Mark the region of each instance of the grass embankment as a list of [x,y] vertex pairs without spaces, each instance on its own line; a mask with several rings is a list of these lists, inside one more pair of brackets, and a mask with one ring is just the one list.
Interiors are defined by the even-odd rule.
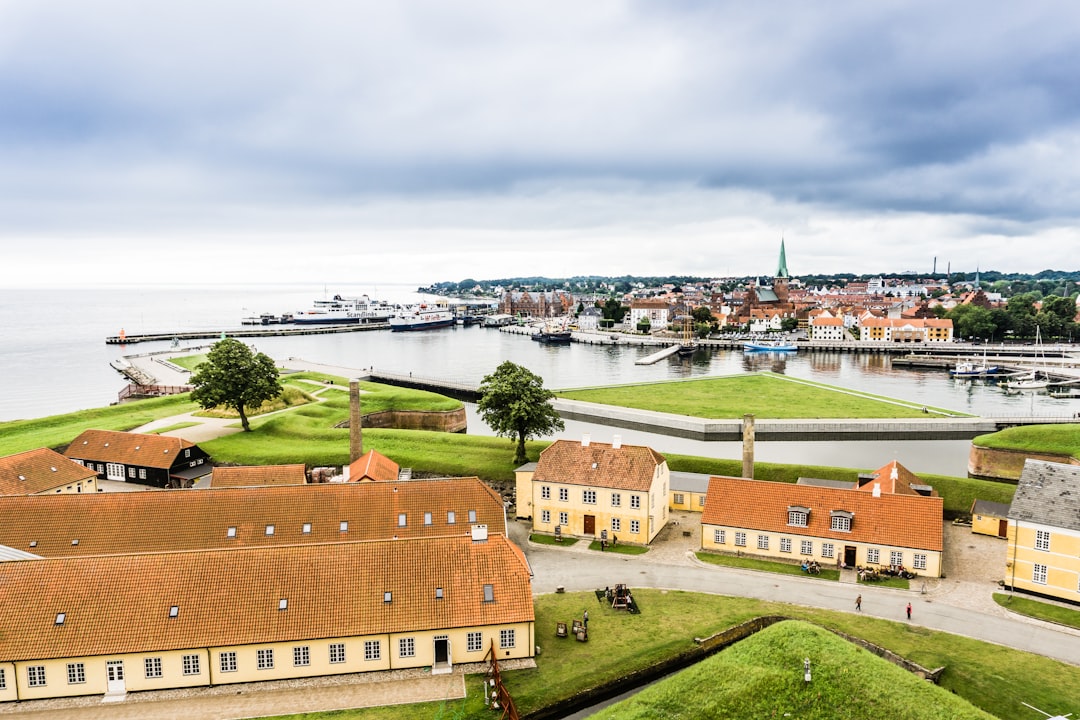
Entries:
[[173,357],[169,358],[170,362],[189,371],[193,372],[202,364],[207,361],[208,357],[205,353],[199,354]]
[[[738,718],[795,717],[805,720],[862,720],[866,718],[906,718],[910,720],[992,720],[992,715],[821,628],[803,622],[791,621],[773,625],[708,659],[592,716],[597,720],[652,720],[677,717]],[[804,677],[804,658],[810,660],[811,681],[807,683]]]
[[996,603],[1006,609],[1019,614],[1080,629],[1080,611],[1073,609],[1016,595],[1010,595],[1003,593],[994,593],[993,598]]
[[[589,688],[618,679],[695,647],[693,637],[706,637],[761,615],[781,615],[808,621],[864,639],[929,668],[945,667],[940,686],[996,717],[1012,720],[1037,720],[1045,717],[1019,704],[1022,700],[1050,712],[1068,712],[1080,705],[1080,668],[1044,657],[908,624],[849,613],[814,609],[764,601],[676,591],[633,589],[643,614],[632,615],[600,605],[592,592],[542,595],[536,598],[536,643],[543,648],[535,670],[508,671],[503,675],[520,712],[526,713],[565,700]],[[311,720],[403,720],[422,717],[458,717],[476,719],[491,717],[491,711],[480,708],[480,681],[470,677],[467,686],[470,698],[444,707],[439,703],[298,715]],[[586,608],[590,613],[589,642],[555,638],[556,623],[580,618]],[[681,717],[774,717],[768,713],[698,715],[688,702]],[[902,714],[868,711],[859,717],[937,717]],[[723,695],[727,684],[709,681],[706,686],[712,693]],[[774,692],[771,684],[763,679],[756,692],[766,696]],[[949,709],[948,701],[937,702],[937,695],[922,704]],[[789,670],[801,679],[802,654]],[[815,666],[830,661],[808,652]],[[751,662],[740,658],[735,666]],[[903,605],[897,604],[898,619]]]
[[1052,425],[1033,425],[1010,428],[977,437],[973,440],[973,445],[994,449],[1039,453],[1057,454],[1080,459],[1080,424],[1054,424]]
[[158,419],[197,410],[198,406],[191,402],[188,393],[178,395],[128,402],[124,404],[29,420],[8,421],[0,423],[0,457],[41,447],[54,448],[65,446],[83,431],[89,429],[97,429],[125,431]]
[[898,400],[768,373],[693,380],[630,385],[559,392],[558,396],[563,398],[708,419],[736,419],[750,412],[760,419],[837,419],[844,418],[867,419],[924,418],[940,415],[962,416],[963,414],[930,407],[931,414],[924,413],[922,406]]
[[[314,388],[310,385],[303,385],[296,381],[286,381],[282,385],[282,391],[279,395],[264,402],[259,407],[246,408],[246,414],[249,419],[261,415],[314,402],[315,398],[308,392]],[[195,413],[199,417],[224,418],[239,418],[239,414],[234,409],[221,406],[212,408]]]

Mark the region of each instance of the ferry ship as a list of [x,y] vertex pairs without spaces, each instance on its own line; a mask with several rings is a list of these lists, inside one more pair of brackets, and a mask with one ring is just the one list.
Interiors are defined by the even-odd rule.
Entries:
[[433,329],[453,326],[456,321],[454,314],[447,305],[423,303],[411,306],[399,311],[389,319],[391,331],[409,331]]
[[397,311],[396,307],[383,301],[371,300],[366,294],[359,297],[344,297],[335,294],[332,299],[314,301],[312,308],[294,313],[291,322],[302,325],[317,324],[346,324],[386,322]]

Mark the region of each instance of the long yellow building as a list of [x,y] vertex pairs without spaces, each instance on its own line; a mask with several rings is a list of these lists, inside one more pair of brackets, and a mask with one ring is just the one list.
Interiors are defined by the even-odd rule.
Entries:
[[1080,602],[1080,467],[1064,464],[1027,459],[1008,513],[1006,572],[1006,585],[1020,590],[1073,602]]

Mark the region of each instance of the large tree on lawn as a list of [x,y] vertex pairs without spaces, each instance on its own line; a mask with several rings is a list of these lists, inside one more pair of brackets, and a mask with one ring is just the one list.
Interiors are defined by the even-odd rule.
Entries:
[[236,339],[226,338],[214,344],[208,354],[206,362],[200,365],[190,380],[195,387],[191,394],[191,399],[205,409],[220,406],[236,409],[244,431],[250,431],[250,426],[244,408],[257,408],[264,402],[279,396],[283,390],[278,380],[279,374],[272,359],[261,353],[253,353],[249,347]]
[[548,401],[554,397],[553,393],[543,387],[542,379],[528,370],[507,360],[499,365],[494,373],[484,377],[480,386],[481,397],[478,404],[478,409],[483,420],[501,437],[517,438],[515,463],[519,465],[527,461],[525,445],[526,440],[547,435],[565,428],[563,421]]

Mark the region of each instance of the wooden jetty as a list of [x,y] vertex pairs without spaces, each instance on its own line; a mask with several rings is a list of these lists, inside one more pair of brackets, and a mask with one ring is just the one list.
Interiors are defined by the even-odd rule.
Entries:
[[183,340],[216,339],[224,336],[236,338],[333,334],[362,331],[390,329],[389,323],[357,323],[345,325],[307,326],[295,326],[285,327],[263,326],[253,329],[213,330],[157,333],[110,336],[106,338],[106,344],[113,345],[134,344],[144,342]]
[[670,346],[666,347],[659,351],[637,360],[634,364],[641,365],[651,365],[678,352],[679,348],[678,343]]

